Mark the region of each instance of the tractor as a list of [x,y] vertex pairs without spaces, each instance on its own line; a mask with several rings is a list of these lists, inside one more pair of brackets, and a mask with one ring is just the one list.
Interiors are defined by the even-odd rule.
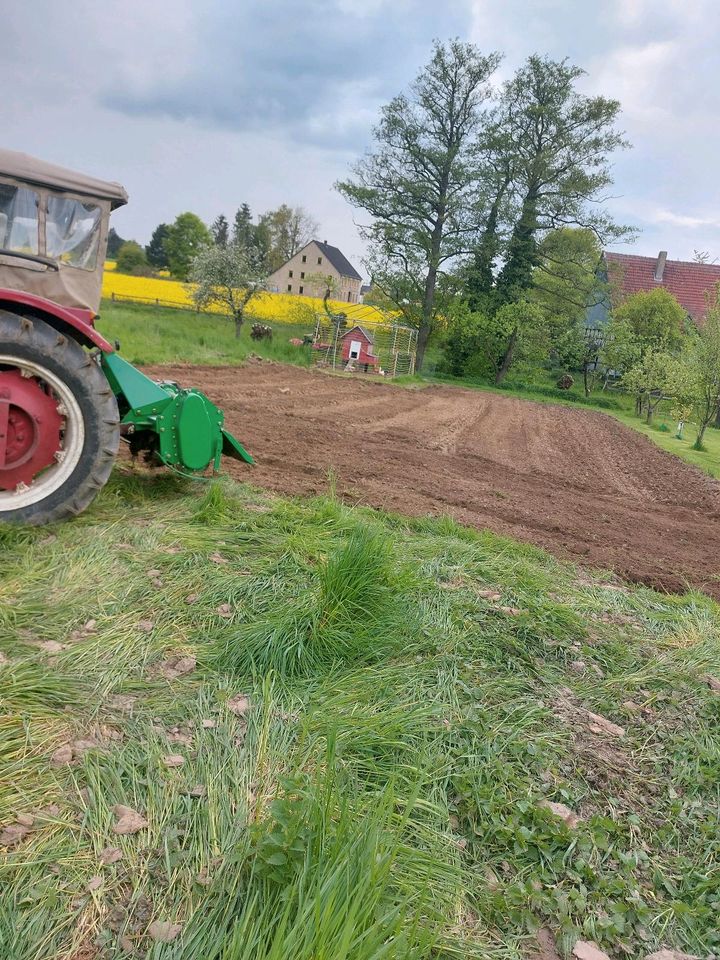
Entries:
[[182,389],[175,383],[150,379],[119,355],[119,345],[107,341],[95,327],[100,300],[110,212],[128,202],[123,186],[86,176],[14,151],[0,150],[0,521],[38,525],[72,517],[85,510],[108,480],[122,436],[130,444],[133,454],[143,451],[147,457],[184,475],[200,476],[210,467],[218,471],[222,454],[252,464],[252,456],[224,427],[224,414],[197,389]]

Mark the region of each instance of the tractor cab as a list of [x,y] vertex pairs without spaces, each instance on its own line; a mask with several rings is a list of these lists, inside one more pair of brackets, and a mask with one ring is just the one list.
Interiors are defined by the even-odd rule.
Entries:
[[88,323],[99,308],[110,212],[128,202],[128,195],[119,183],[99,180],[14,151],[0,149],[0,290],[18,291],[63,307]]

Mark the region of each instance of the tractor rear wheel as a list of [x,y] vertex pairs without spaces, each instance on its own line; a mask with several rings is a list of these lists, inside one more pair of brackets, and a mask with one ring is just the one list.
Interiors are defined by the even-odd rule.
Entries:
[[95,359],[75,341],[61,334],[45,322],[0,310],[0,521],[39,525],[77,515],[88,506],[108,480],[119,444],[119,417],[117,403],[107,380]]

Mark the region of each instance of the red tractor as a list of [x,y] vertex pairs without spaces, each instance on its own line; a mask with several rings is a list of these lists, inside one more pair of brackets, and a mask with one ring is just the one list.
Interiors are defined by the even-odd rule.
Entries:
[[128,201],[121,185],[88,177],[13,151],[0,150],[0,521],[40,524],[71,517],[86,508],[108,480],[122,434],[128,437],[134,452],[146,450],[159,462],[184,473],[218,469],[222,453],[252,464],[252,458],[237,440],[223,428],[223,413],[196,389],[180,389],[176,383],[152,381],[126,361],[94,326],[99,305],[110,212]]

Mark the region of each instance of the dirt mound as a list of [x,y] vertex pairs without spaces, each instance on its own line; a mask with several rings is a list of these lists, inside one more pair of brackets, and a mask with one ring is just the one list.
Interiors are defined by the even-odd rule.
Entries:
[[331,470],[337,478],[337,491],[349,500],[411,515],[447,514],[464,523],[524,540],[586,564],[612,569],[632,580],[675,591],[691,584],[720,597],[720,484],[653,445],[650,441],[604,414],[451,387],[406,390],[380,383],[258,361],[242,367],[166,367],[149,369],[150,374],[201,388],[226,412],[226,422],[258,460],[253,472],[225,459],[225,470],[263,487],[289,494],[325,492]]

